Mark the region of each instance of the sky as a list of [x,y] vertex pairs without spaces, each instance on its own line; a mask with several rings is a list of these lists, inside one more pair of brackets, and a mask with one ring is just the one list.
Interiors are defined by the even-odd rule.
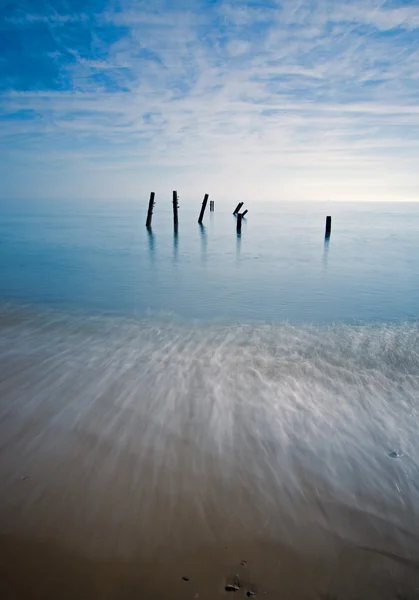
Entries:
[[201,198],[207,191],[213,199],[231,197],[247,200],[372,200],[417,201],[419,192],[419,1],[335,0],[61,0],[0,0],[0,199],[105,199],[146,198],[151,190],[168,197],[175,188],[183,199]]

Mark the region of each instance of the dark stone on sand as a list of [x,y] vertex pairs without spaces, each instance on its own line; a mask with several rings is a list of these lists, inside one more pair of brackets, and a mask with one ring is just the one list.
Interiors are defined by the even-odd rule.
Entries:
[[246,560],[242,560],[240,564],[242,565],[240,566],[245,566],[247,565],[247,561]]
[[183,581],[188,582],[189,580],[189,578],[184,576],[182,578]]
[[232,592],[239,591],[240,589],[241,588],[237,585],[233,584],[227,584],[225,587],[225,591]]
[[249,597],[253,597],[255,596],[255,592],[249,590],[248,592],[247,590],[246,596]]

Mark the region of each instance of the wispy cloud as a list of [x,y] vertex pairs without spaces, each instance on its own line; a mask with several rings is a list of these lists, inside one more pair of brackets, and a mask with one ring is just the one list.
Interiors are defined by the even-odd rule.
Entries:
[[419,28],[419,6],[401,3],[355,0],[348,6],[329,0],[286,0],[282,2],[198,1],[144,3],[125,0],[78,2],[57,2],[44,2],[38,14],[22,2],[16,10],[8,10],[0,21],[3,59],[0,63],[0,148],[6,165],[21,169],[47,169],[61,162],[71,175],[81,170],[94,178],[98,168],[125,178],[129,170],[131,186],[150,185],[150,172],[171,187],[172,167],[178,167],[182,182],[185,170],[193,170],[197,184],[203,178],[221,192],[234,172],[238,188],[272,198],[282,194],[291,197],[350,197],[354,189],[358,198],[393,197],[412,198],[419,181],[414,164],[419,146],[419,110],[417,106],[419,86],[419,53],[416,42]]

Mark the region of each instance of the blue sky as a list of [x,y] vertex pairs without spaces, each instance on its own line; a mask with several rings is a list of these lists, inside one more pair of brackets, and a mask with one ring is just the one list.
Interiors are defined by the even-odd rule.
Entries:
[[216,197],[240,196],[244,199],[418,200],[419,196],[419,2],[356,0],[346,3],[328,0],[237,1],[233,0],[108,0],[0,0],[0,195],[5,198],[141,198],[152,190],[169,196],[172,189],[178,189],[183,198],[200,198],[205,191]]

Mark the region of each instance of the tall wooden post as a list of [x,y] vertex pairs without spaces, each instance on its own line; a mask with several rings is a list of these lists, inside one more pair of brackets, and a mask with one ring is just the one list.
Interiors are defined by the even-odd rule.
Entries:
[[327,216],[326,219],[325,238],[325,239],[329,239],[331,234],[332,217],[331,216]]
[[176,230],[178,226],[178,200],[177,191],[173,191],[173,210],[174,226]]
[[150,197],[148,211],[146,223],[146,227],[149,228],[151,227],[153,211],[154,206],[155,202],[154,203],[155,193],[151,191]]
[[236,229],[238,234],[242,233],[241,232],[242,223],[242,219],[243,215],[240,213],[238,213],[237,216],[237,229]]
[[242,202],[238,204],[233,213],[233,215],[237,215],[239,211],[243,205],[244,203]]
[[202,224],[203,219],[207,204],[209,196],[208,194],[205,194],[201,209],[198,221],[199,224]]

